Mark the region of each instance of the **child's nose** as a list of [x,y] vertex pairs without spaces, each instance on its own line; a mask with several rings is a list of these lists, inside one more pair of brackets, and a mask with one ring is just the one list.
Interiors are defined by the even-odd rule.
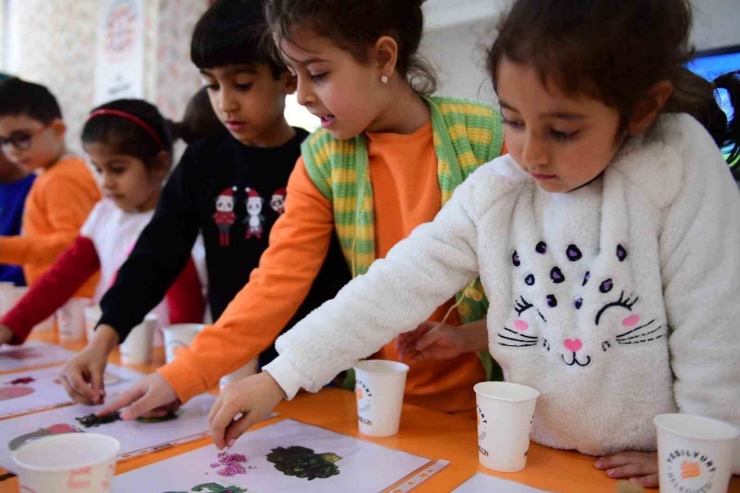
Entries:
[[567,350],[572,352],[576,352],[580,350],[581,349],[583,345],[581,340],[579,339],[567,339],[564,341],[564,345]]

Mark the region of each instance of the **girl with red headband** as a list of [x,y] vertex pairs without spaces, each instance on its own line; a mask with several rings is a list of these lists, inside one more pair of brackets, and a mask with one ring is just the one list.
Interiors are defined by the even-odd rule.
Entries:
[[[93,298],[97,303],[112,283],[119,268],[125,260],[141,232],[151,219],[160,197],[161,190],[172,164],[173,139],[168,124],[156,107],[142,100],[117,100],[99,107],[91,112],[82,132],[82,145],[99,175],[104,197],[95,207],[82,228],[76,241],[36,283],[21,301],[0,320],[0,339],[15,344],[21,344],[34,326],[52,314],[72,297],[76,290],[99,270],[102,274]],[[162,324],[175,323],[202,322],[205,304],[197,271],[192,258],[163,301],[154,310]]]

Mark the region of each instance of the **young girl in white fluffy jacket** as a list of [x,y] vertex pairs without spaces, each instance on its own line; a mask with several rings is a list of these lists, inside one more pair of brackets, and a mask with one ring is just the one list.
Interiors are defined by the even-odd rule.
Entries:
[[[712,98],[715,86],[739,89],[735,73],[709,84],[682,68],[689,57],[690,8],[686,0],[518,0],[502,26],[487,60],[507,128],[506,143],[510,154],[481,167],[461,186],[433,222],[422,226],[336,296],[276,342],[281,355],[264,372],[234,385],[221,395],[212,413],[212,429],[217,445],[229,444],[282,399],[291,399],[301,387],[316,392],[336,375],[398,336],[401,350],[417,359],[453,357],[463,351],[489,350],[508,380],[540,390],[531,438],[544,445],[600,456],[595,465],[613,478],[630,477],[641,485],[657,485],[656,435],[652,419],[656,414],[676,412],[704,415],[740,425],[740,219],[740,195],[717,144],[731,148],[731,158],[738,158],[738,119],[730,125]],[[463,331],[443,325],[417,327],[435,308],[479,276],[490,303],[487,322]]]

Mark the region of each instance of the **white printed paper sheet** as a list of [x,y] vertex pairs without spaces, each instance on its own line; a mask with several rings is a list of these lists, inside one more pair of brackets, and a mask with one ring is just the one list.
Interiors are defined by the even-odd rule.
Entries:
[[459,487],[452,493],[547,493],[546,491],[534,488],[518,483],[502,479],[482,473],[478,473]]
[[21,346],[6,346],[0,349],[0,373],[12,372],[34,367],[57,365],[64,363],[76,354],[58,346],[38,341],[30,341]]
[[96,412],[103,406],[73,405],[36,414],[23,416],[0,422],[0,466],[12,471],[15,467],[11,454],[25,444],[49,436],[66,433],[96,433],[108,435],[118,440],[121,444],[119,455],[119,461],[142,455],[178,444],[190,442],[210,435],[208,424],[208,414],[217,397],[205,393],[191,400],[179,410],[175,419],[160,422],[128,421],[116,421],[91,427],[84,427],[77,419]]
[[[52,367],[44,369],[19,372],[8,374],[0,375],[0,418],[6,418],[37,411],[49,409],[73,403],[58,378],[60,367]],[[142,373],[109,364],[106,370],[104,382],[108,400],[125,390],[138,380],[144,377]]]
[[151,493],[189,493],[195,491],[228,491],[234,493],[293,493],[297,491],[308,493],[385,492],[391,487],[395,492],[403,479],[405,487],[399,491],[408,491],[415,485],[427,480],[448,463],[438,461],[395,450],[292,420],[284,420],[242,436],[233,447],[221,453],[212,445],[114,477],[113,492],[118,493],[144,491]]

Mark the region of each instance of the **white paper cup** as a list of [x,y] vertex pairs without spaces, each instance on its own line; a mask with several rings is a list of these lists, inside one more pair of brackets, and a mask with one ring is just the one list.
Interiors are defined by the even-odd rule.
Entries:
[[94,336],[95,329],[102,316],[102,310],[99,305],[92,305],[84,308],[85,320],[85,327],[86,337],[88,342],[92,340]]
[[150,363],[152,359],[152,350],[154,334],[158,324],[158,316],[154,314],[148,314],[142,323],[133,328],[123,343],[119,347],[121,359],[122,363],[127,365],[146,364]]
[[116,458],[121,444],[115,439],[105,435],[89,433],[71,433],[43,438],[26,444],[13,453],[13,460],[19,466],[17,471],[22,492],[51,493],[107,493],[111,491],[112,479],[115,473]]
[[177,324],[166,327],[164,331],[166,362],[171,363],[175,358],[177,350],[182,347],[187,347],[197,335],[206,326],[201,324]]
[[221,378],[219,384],[220,389],[222,390],[228,385],[234,382],[242,379],[256,374],[258,370],[258,358],[255,358],[239,369]]
[[0,316],[3,316],[13,309],[18,302],[23,298],[28,291],[29,287],[21,287],[5,285],[3,288],[0,288]]
[[86,336],[85,331],[85,308],[91,305],[91,300],[87,298],[71,298],[63,307],[57,311],[57,318],[59,329],[59,338],[61,343],[72,343],[84,341]]
[[681,414],[660,414],[653,419],[657,427],[660,486],[660,492],[680,492],[725,493],[728,489],[731,474],[732,456],[736,440],[740,434],[740,430],[734,426],[717,420],[698,416]]
[[355,389],[357,398],[359,431],[364,435],[379,437],[388,437],[398,433],[407,373],[410,369],[407,365],[396,361],[380,360],[366,360],[359,362],[354,366],[356,381]]
[[45,320],[34,327],[33,330],[36,333],[41,333],[50,332],[54,330],[56,317],[52,315]]
[[514,472],[522,470],[526,465],[530,441],[529,435],[532,426],[536,402],[540,392],[530,387],[506,382],[481,382],[474,386],[477,402],[478,441],[479,461],[484,467],[501,472]]

